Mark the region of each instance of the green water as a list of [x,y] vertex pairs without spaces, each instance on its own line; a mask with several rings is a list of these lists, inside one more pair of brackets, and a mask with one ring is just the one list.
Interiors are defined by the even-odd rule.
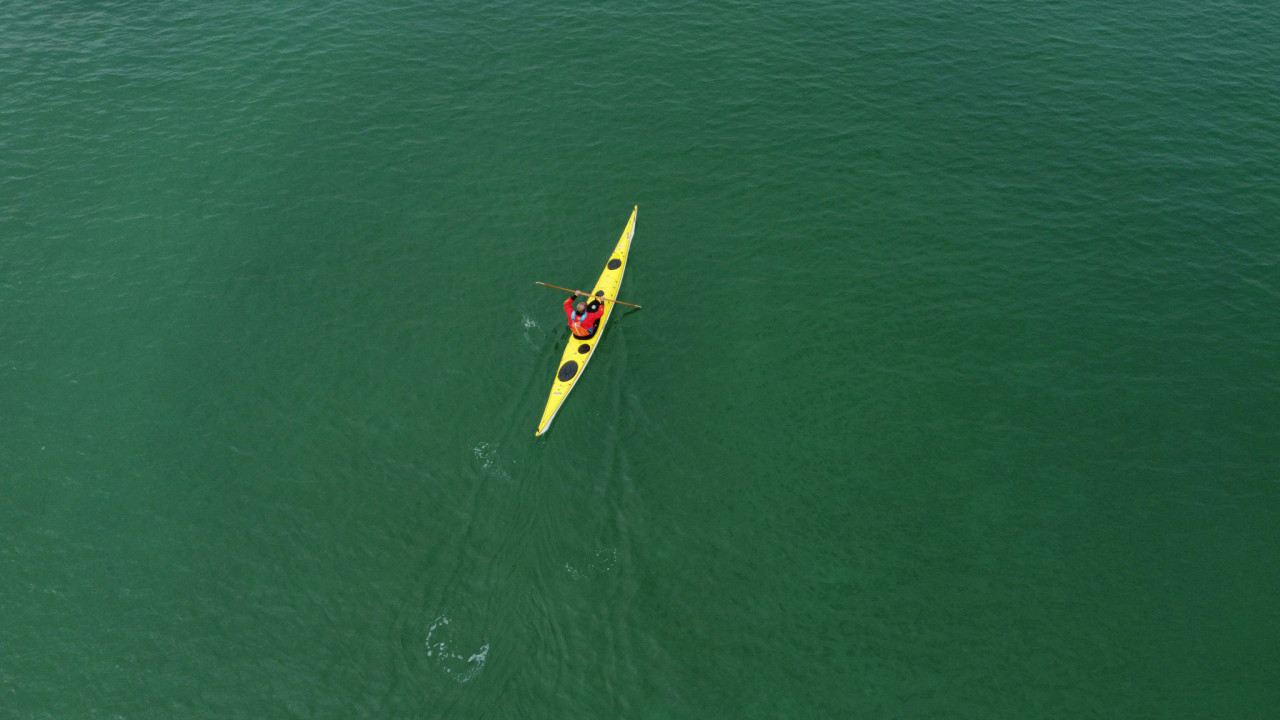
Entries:
[[[1245,0],[1102,2],[601,3],[16,2],[0,6],[0,716],[19,718],[1269,718],[1280,704],[1280,322],[1280,110],[1277,6]],[[532,284],[591,285],[635,205],[640,207],[623,297],[646,308],[615,313],[596,356],[544,439],[532,437],[567,334],[558,294]]]

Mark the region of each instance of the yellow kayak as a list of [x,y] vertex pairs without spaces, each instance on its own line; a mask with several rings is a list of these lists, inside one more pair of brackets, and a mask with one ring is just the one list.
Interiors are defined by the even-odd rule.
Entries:
[[[535,436],[540,436],[548,430],[557,412],[583,372],[603,334],[614,308],[614,302],[606,302],[604,311],[595,334],[589,339],[584,340],[571,336],[562,356],[557,374]],[[617,245],[592,291],[593,296],[616,299],[626,266],[638,209],[638,205],[633,211]]]

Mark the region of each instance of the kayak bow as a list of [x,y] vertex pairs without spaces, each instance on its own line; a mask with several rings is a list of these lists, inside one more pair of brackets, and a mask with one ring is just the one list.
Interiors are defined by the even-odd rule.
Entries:
[[[614,302],[607,302],[595,334],[591,338],[583,340],[571,335],[562,356],[552,388],[535,436],[541,436],[546,432],[559,409],[589,362],[611,316],[614,306]],[[590,295],[601,298],[616,298],[626,266],[638,209],[636,205],[617,245]]]

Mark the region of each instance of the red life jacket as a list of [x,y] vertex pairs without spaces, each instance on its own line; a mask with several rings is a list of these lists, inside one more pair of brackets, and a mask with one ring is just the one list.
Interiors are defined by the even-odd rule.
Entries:
[[602,302],[594,312],[589,311],[582,314],[577,313],[574,308],[574,298],[568,298],[564,305],[571,331],[577,338],[584,339],[593,336],[597,325],[604,312],[604,306]]

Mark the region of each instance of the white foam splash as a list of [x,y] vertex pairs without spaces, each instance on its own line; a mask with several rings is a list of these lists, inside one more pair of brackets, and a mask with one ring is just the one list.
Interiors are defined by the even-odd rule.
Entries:
[[527,347],[531,350],[539,351],[546,341],[547,337],[546,331],[534,320],[529,315],[524,315],[522,319],[523,332],[522,335]]
[[485,442],[481,442],[473,449],[473,453],[481,468],[484,473],[491,476],[509,480],[510,476],[508,472],[499,467],[500,461],[499,453],[497,447]]
[[451,650],[446,642],[442,640],[433,641],[433,637],[438,629],[450,624],[450,618],[441,615],[433,621],[428,630],[426,638],[427,656],[434,659],[441,671],[459,683],[466,683],[478,676],[485,666],[490,646],[486,641],[478,651],[466,657]]
[[608,573],[616,566],[618,553],[613,547],[592,551],[587,558],[583,568],[579,569],[566,562],[564,566],[565,570],[573,579],[578,581],[596,577]]

